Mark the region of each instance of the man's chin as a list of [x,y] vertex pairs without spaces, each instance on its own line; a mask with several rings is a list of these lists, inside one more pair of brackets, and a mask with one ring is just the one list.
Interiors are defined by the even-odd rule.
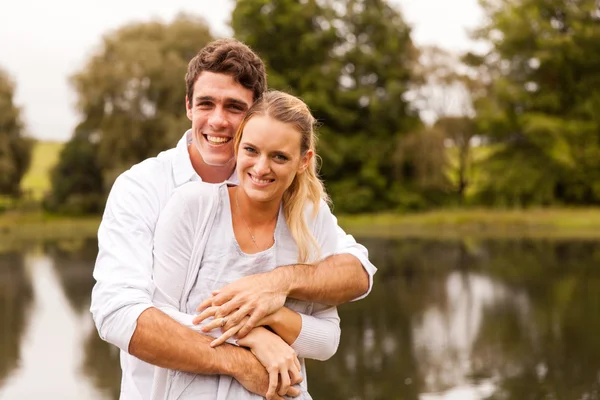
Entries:
[[203,160],[206,165],[213,167],[230,167],[235,164],[235,158],[232,156],[231,158],[217,157],[212,157],[208,156],[206,157],[201,154]]

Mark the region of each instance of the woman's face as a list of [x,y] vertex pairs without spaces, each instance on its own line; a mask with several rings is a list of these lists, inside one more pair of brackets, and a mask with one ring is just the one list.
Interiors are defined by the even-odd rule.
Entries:
[[237,163],[237,171],[242,189],[251,200],[263,202],[280,202],[284,192],[291,184],[296,175],[303,172],[313,154],[310,150],[302,156],[300,145],[301,135],[293,125],[280,122],[265,116],[254,116],[249,119],[244,128],[238,150]]

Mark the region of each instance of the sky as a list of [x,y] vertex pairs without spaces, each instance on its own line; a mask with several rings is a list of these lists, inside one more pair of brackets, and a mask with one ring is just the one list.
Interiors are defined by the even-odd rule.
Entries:
[[[85,62],[99,46],[103,35],[129,22],[156,20],[170,21],[179,12],[188,12],[205,17],[215,36],[231,36],[228,22],[234,3],[230,0],[21,0],[0,0],[0,67],[7,71],[16,84],[15,103],[20,106],[28,134],[36,139],[63,141],[68,140],[80,117],[75,108],[76,97],[68,81],[69,76],[81,69]],[[483,24],[483,13],[475,0],[389,0],[402,11],[406,21],[413,27],[413,40],[418,45],[437,45],[448,50],[458,52],[476,48],[476,44],[468,39],[468,30]]]

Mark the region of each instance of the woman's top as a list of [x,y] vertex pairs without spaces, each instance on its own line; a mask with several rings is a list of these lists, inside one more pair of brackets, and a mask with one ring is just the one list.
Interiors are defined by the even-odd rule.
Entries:
[[[229,195],[226,183],[215,185],[199,182],[194,182],[185,185],[176,191],[161,214],[155,233],[153,279],[155,284],[154,305],[184,325],[196,330],[202,327],[191,324],[197,305],[210,296],[212,291],[246,276],[269,271],[279,266],[298,263],[298,249],[285,221],[282,209],[279,213],[274,234],[274,246],[256,254],[247,254],[242,251],[234,235]],[[340,338],[339,319],[336,308],[315,303],[287,299],[285,306],[301,314],[303,326],[298,337],[291,347],[296,351],[300,360],[304,379],[300,386],[303,393],[298,399],[310,399],[307,388],[304,358],[327,359],[335,353]],[[199,375],[178,371],[166,370],[156,367],[152,399],[193,399],[197,400],[254,399],[263,398],[249,392],[232,377],[221,375]],[[312,207],[306,207],[305,215],[306,221],[320,248],[320,254],[312,253],[309,259],[315,261],[333,254],[337,247],[337,225],[326,203],[322,202],[315,218],[312,218]],[[218,328],[210,334],[215,337],[220,336],[221,332]]]

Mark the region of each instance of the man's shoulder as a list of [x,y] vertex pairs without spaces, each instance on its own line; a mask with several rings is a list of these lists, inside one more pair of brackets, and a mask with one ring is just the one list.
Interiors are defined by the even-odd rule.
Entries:
[[137,197],[142,196],[147,196],[153,192],[152,198],[157,195],[160,197],[169,192],[173,185],[173,180],[172,163],[175,153],[175,149],[170,149],[159,154],[158,156],[149,158],[134,165],[129,169],[121,173],[117,178],[111,189],[111,196],[117,196],[124,195]]
[[172,166],[176,153],[176,149],[172,148],[161,153],[154,157],[148,158],[134,165],[128,170],[122,173],[122,175],[155,181],[157,177],[156,174],[172,173]]

